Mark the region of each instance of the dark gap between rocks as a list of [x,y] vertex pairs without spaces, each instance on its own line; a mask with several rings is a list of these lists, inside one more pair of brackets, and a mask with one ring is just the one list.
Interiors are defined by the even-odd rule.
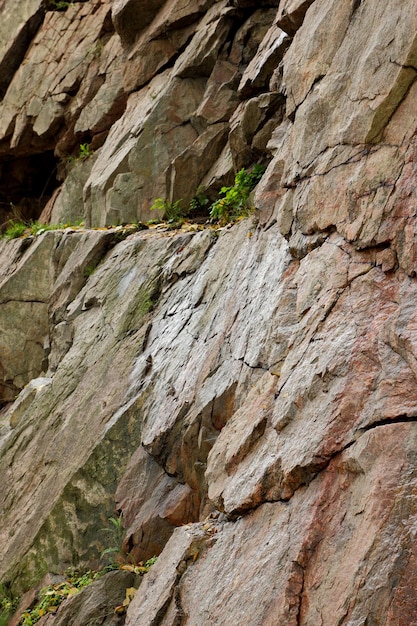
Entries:
[[24,221],[37,220],[46,204],[59,184],[57,178],[58,162],[52,150],[41,153],[27,156],[14,157],[3,157],[0,161],[0,230],[4,230],[9,220]]

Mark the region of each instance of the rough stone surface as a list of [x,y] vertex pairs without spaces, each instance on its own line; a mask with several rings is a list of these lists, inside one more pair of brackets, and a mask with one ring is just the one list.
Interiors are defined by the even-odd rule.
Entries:
[[140,579],[133,574],[125,571],[113,571],[94,582],[87,588],[69,598],[61,605],[58,615],[51,615],[43,617],[38,623],[42,626],[77,626],[83,624],[91,626],[117,626],[124,623],[124,615],[116,613],[114,609],[122,604],[126,596],[126,590],[134,587]]
[[277,22],[282,29],[290,35],[294,35],[303,22],[307,10],[316,0],[282,0],[279,4],[277,16]]
[[24,57],[32,37],[41,23],[43,15],[42,6],[42,0],[25,0],[14,6],[2,0],[0,7],[2,14],[0,29],[0,96],[3,97],[13,77],[14,73],[18,68]]
[[[416,622],[417,277],[416,210],[417,1],[255,0],[131,0],[74,2],[62,12],[24,1],[12,20],[11,0],[0,0],[0,33],[10,28],[10,40],[0,44],[0,221],[20,213],[64,223],[84,218],[88,229],[65,228],[0,244],[0,582],[19,594],[37,586],[45,574],[100,566],[108,517],[123,513],[125,558],[137,562],[159,555],[127,610],[126,625],[193,626],[236,624],[295,626],[414,626]],[[150,208],[155,198],[187,204],[203,186],[211,202],[223,185],[231,185],[237,170],[259,163],[267,167],[253,195],[254,215],[233,225],[133,225],[156,216]],[[78,624],[101,619],[99,606],[112,607],[112,596],[104,583],[85,590],[43,623]],[[123,623],[125,618],[112,614],[104,624]],[[17,55],[15,66],[5,63],[12,53]]]

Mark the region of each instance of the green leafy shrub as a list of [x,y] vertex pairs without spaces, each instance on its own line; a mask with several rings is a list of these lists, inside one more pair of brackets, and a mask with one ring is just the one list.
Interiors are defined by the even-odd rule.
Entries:
[[89,143],[81,143],[79,147],[79,151],[78,160],[85,160],[90,157],[93,153],[91,146]]
[[146,570],[147,571],[155,564],[158,558],[157,556],[154,556],[144,562],[143,566]]
[[92,156],[93,152],[91,148],[91,144],[87,143],[81,143],[79,146],[78,155],[71,154],[73,155],[68,155],[63,158],[63,163],[66,167],[78,162],[87,160],[88,158]]
[[73,0],[49,0],[47,7],[49,10],[58,11],[66,11],[67,8],[73,4]]
[[236,175],[234,185],[229,187],[222,187],[219,195],[224,196],[213,203],[210,210],[210,219],[214,222],[227,223],[232,222],[241,217],[245,217],[250,213],[251,209],[248,204],[249,195],[261,178],[265,170],[264,166],[256,164],[250,172],[246,171],[243,167]]
[[[136,564],[130,559],[130,555],[123,554],[123,547],[124,531],[122,521],[122,513],[117,517],[108,518],[109,524],[108,528],[101,529],[102,532],[108,533],[111,546],[102,552],[101,557],[112,555],[111,562],[102,569],[97,571],[89,570],[81,575],[75,570],[69,570],[65,581],[42,588],[38,595],[37,602],[31,609],[24,612],[20,620],[20,626],[33,626],[44,616],[50,613],[55,614],[64,600],[80,591],[109,572],[116,569],[129,571],[142,576],[147,573],[157,560],[156,555],[146,561],[142,561]],[[12,602],[0,586],[0,626],[6,626],[12,614],[16,609],[16,602]],[[126,610],[127,603],[125,607],[116,607],[120,610]],[[4,621],[1,620],[4,613]]]
[[184,201],[179,200],[172,202],[162,198],[156,198],[153,204],[150,208],[150,210],[156,210],[163,211],[162,219],[171,222],[178,222],[183,221],[188,214],[190,208],[185,208],[182,203]]

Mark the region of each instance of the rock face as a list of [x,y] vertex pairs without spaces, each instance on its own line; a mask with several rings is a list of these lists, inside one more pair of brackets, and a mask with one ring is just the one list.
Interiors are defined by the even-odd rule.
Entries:
[[[345,0],[272,1],[230,0],[125,0],[60,3],[26,2],[13,14],[11,0],[0,0],[1,28],[12,34],[0,44],[0,193],[5,221],[12,211],[61,223],[83,218],[91,229],[64,228],[0,244],[0,581],[18,595],[39,583],[45,573],[63,573],[67,567],[98,567],[106,537],[99,532],[115,511],[123,513],[125,551],[135,563],[160,554],[124,615],[108,622],[131,626],[233,624],[300,626],[417,625],[416,491],[417,487],[416,145],[417,0]],[[154,198],[188,203],[202,186],[212,201],[223,184],[231,184],[236,171],[259,162],[267,167],[254,195],[253,216],[229,227],[138,228],[115,226],[149,219]],[[86,588],[81,602],[57,612],[56,624],[98,619],[104,605],[110,612],[113,598],[105,586]]]

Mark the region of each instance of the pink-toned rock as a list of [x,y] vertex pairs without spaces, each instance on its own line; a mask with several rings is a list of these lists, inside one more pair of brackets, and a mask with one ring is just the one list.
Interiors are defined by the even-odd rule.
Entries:
[[[415,351],[412,327],[408,305],[409,289],[415,289],[406,278],[393,282],[373,267],[372,258],[361,257],[336,238],[309,254],[303,259],[297,272],[291,279],[297,286],[297,299],[295,312],[300,320],[298,329],[294,329],[289,357],[274,372],[280,376],[276,382],[271,378],[274,401],[270,406],[260,391],[253,391],[257,404],[255,409],[250,397],[226,424],[209,455],[206,477],[208,482],[209,496],[229,514],[258,506],[261,502],[289,498],[300,485],[310,482],[327,460],[353,441],[355,432],[376,422],[414,414],[417,406],[411,353]],[[396,331],[398,315],[403,319],[404,328],[411,328],[406,340],[398,337]],[[310,420],[315,428],[305,429]],[[375,295],[368,301],[366,294],[371,292]],[[329,355],[329,360],[324,363],[323,354]],[[265,435],[259,438],[259,427]]]
[[[146,560],[160,553],[171,535],[175,527],[195,520],[198,516],[198,511],[193,511],[194,500],[192,491],[188,485],[181,485],[174,479],[168,476],[164,471],[143,449],[139,448],[132,458],[124,476],[118,487],[115,497],[117,508],[122,511],[124,524],[126,528],[125,545],[125,550],[135,562]],[[148,498],[151,493],[153,498]]]
[[[230,126],[229,143],[232,153],[235,171],[239,171],[242,167],[246,167],[251,164],[256,153],[255,145],[261,130],[268,135],[267,121],[275,117],[282,120],[282,99],[279,95],[271,93],[265,93],[251,99],[241,104],[231,117],[230,122]],[[261,144],[266,145],[270,136],[266,136]]]
[[[188,203],[196,193],[201,181],[207,173],[208,166],[216,160],[227,140],[228,126],[226,123],[210,124],[206,131],[202,132],[189,148],[174,159],[168,172],[171,184],[170,189],[170,196],[173,198],[182,198],[184,203]],[[187,172],[187,178],[184,177],[184,172]]]
[[[396,108],[401,102],[415,78],[415,71],[408,66],[409,60],[416,54],[413,28],[406,27],[417,20],[413,5],[402,9],[395,3],[378,5],[378,15],[372,0],[360,4],[350,21],[345,16],[346,28],[338,34],[337,50],[328,67],[324,62],[327,57],[327,37],[315,43],[317,29],[312,27],[304,37],[299,36],[303,28],[306,33],[311,19],[305,21],[288,53],[291,58],[297,47],[300,58],[308,56],[310,44],[314,49],[313,63],[317,77],[322,76],[311,90],[308,97],[296,98],[295,103],[298,107],[295,119],[295,141],[293,145],[293,157],[304,170],[321,152],[340,144],[357,144],[377,142]],[[345,11],[345,5],[328,0],[323,3],[313,4],[307,16]],[[400,24],[404,31],[404,38],[392,40],[390,33],[394,24]],[[293,75],[288,75],[286,88],[289,95],[297,90],[296,83],[300,81]],[[380,48],[384,48],[384,61],[380,64]],[[374,37],[370,38],[369,33],[377,23]],[[293,112],[293,99],[289,99],[288,105]],[[317,69],[322,59],[323,68]]]
[[235,89],[236,82],[239,76],[237,67],[230,62],[220,59],[216,63],[208,80],[202,102],[196,112],[197,121],[202,125],[228,121],[231,115],[236,108],[239,102]]
[[[283,78],[287,99],[287,115],[291,116],[297,108],[304,100],[314,84],[319,82],[328,72],[334,57],[341,45],[346,34],[352,15],[354,0],[342,3],[327,1],[320,3],[303,2],[303,7],[308,4],[313,4],[309,10],[308,17],[304,26],[299,29],[285,57],[285,62],[283,68]],[[299,63],[301,45],[303,64]],[[285,8],[280,8],[279,13],[285,12]]]
[[[176,531],[151,572],[145,579],[128,611],[127,624],[150,624],[157,614],[160,625],[168,625],[185,615],[194,625],[221,624],[233,614],[237,623],[247,622],[255,625],[298,624],[315,624],[320,620],[324,625],[360,623],[371,617],[378,623],[407,625],[414,620],[415,545],[400,520],[411,523],[416,510],[408,496],[416,481],[414,452],[417,434],[415,424],[400,423],[376,428],[362,434],[354,444],[335,458],[308,487],[300,489],[288,503],[265,504],[238,521],[219,524],[209,520],[205,524]],[[207,539],[195,546],[204,528]],[[405,509],[400,505],[403,497],[409,502]],[[195,588],[204,588],[204,594],[196,595]]]
[[152,23],[143,31],[139,28],[135,36],[137,41],[129,49],[128,61],[125,65],[123,82],[125,90],[129,93],[145,84],[183,48],[195,32],[198,25],[198,17],[203,15],[213,4],[213,0],[195,0],[185,4],[180,0],[174,2],[166,3],[154,16]]
[[[175,540],[165,548],[163,559],[157,561],[145,578],[129,607],[126,619],[126,626],[137,626],[154,623],[156,619],[160,620],[163,616],[170,603],[174,605],[167,611],[177,619],[181,618],[181,607],[176,607],[176,585],[179,578],[186,569],[188,564],[197,558],[199,554],[205,547],[210,537],[200,525],[193,526],[176,529],[174,534]],[[171,618],[170,623],[175,623]]]
[[[100,154],[100,158],[94,164],[84,191],[86,208],[86,216],[89,224],[102,224],[151,219],[156,216],[149,211],[156,197],[160,197],[170,199],[171,187],[167,173],[173,160],[193,144],[198,136],[189,119],[196,109],[204,91],[204,82],[197,79],[184,82],[178,78],[168,78],[168,72],[159,75],[144,89],[130,96],[125,114],[113,127]],[[121,136],[125,141],[120,143]]]

